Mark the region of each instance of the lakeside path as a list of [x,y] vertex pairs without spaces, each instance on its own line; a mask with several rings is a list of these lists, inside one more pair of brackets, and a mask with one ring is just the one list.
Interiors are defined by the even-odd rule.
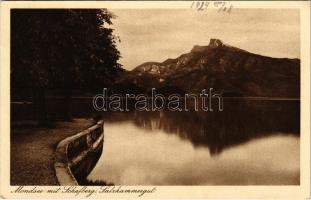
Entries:
[[31,126],[12,126],[11,131],[11,169],[10,171],[11,185],[59,185],[54,170],[54,164],[55,150],[59,142],[63,139],[79,132],[93,125],[95,121],[88,119],[74,119],[70,122],[55,122],[55,125],[51,128],[47,128],[37,127],[33,125]]

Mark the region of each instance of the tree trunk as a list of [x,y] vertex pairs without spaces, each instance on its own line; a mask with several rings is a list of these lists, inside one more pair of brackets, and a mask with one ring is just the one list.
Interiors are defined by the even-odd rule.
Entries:
[[45,94],[45,89],[43,88],[39,88],[37,94],[37,120],[39,125],[45,126],[49,123],[47,117],[46,101]]
[[65,114],[64,112],[65,120],[67,121],[71,121],[72,119],[72,89],[69,87],[65,89]]
[[38,94],[36,90],[33,90],[33,114],[32,112],[33,116],[33,119],[38,121],[38,117],[39,119],[38,114]]

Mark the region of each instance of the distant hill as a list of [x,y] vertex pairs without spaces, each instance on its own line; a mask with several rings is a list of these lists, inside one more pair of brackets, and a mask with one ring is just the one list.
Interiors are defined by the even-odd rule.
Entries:
[[152,87],[171,93],[176,92],[198,93],[203,89],[213,88],[217,91],[221,92],[225,96],[262,96],[269,97],[300,97],[300,59],[278,58],[273,58],[259,55],[225,44],[220,39],[211,39],[208,46],[201,46],[195,45],[189,53],[185,53],[174,59],[168,59],[162,62],[147,62],[140,65],[131,71],[124,72],[116,83],[117,87],[121,88],[124,86],[134,87],[138,91],[147,91]]

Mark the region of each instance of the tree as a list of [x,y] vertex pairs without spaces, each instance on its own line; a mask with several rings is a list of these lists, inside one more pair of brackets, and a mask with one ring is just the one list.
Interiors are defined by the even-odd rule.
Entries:
[[116,41],[119,39],[113,35],[113,30],[105,25],[112,24],[113,14],[105,9],[13,9],[11,12],[11,84],[12,90],[17,91],[26,90],[32,92],[35,111],[37,119],[44,123],[47,119],[45,100],[45,94],[46,90],[62,90],[66,100],[66,106],[65,113],[68,120],[70,117],[71,93],[73,89],[85,90],[98,87],[111,83],[115,74],[122,66],[117,62],[120,57],[120,54],[116,47]]

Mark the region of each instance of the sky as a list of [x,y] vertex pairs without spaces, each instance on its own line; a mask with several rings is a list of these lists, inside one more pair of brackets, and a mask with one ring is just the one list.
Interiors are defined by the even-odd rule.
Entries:
[[233,46],[255,53],[272,57],[300,58],[300,41],[299,10],[293,9],[233,9],[231,13],[219,12],[215,10],[199,11],[187,9],[113,9],[111,10],[116,16],[111,27],[114,29],[114,34],[120,37],[121,41],[117,45],[122,57],[119,61],[125,69],[130,70],[143,63],[151,61],[162,62],[168,58],[175,58],[182,54],[190,51],[194,45],[198,45],[203,46],[208,45],[211,38],[216,38],[221,40],[226,44]]

